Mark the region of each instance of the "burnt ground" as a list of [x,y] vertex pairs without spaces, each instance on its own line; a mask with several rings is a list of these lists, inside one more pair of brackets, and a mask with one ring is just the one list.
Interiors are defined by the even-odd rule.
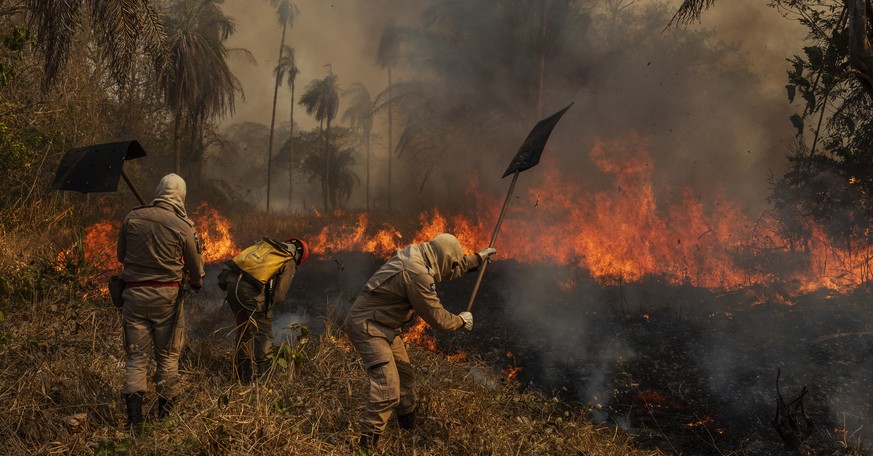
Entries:
[[[869,453],[873,428],[873,333],[873,307],[870,293],[861,291],[848,295],[819,292],[795,297],[776,287],[752,287],[728,292],[669,285],[657,280],[610,286],[599,285],[581,271],[546,265],[524,265],[511,261],[496,261],[489,267],[473,309],[475,329],[469,333],[437,334],[440,350],[450,354],[462,351],[490,362],[499,369],[520,367],[516,379],[521,385],[578,404],[592,419],[636,435],[639,444],[675,454],[696,455],[719,454],[845,454],[862,449]],[[312,259],[297,272],[287,301],[278,307],[274,325],[277,329],[291,322],[302,322],[317,331],[322,314],[339,320],[352,297],[381,262],[368,254],[341,254],[333,258]],[[802,400],[812,424],[807,424],[799,410],[791,416],[798,420],[798,448],[789,450],[772,423],[777,414],[777,372],[781,396],[789,404],[807,388]],[[437,286],[444,305],[453,312],[464,310],[475,280],[475,273]],[[200,314],[229,321],[228,310]],[[200,296],[200,302],[221,302],[210,296]]]

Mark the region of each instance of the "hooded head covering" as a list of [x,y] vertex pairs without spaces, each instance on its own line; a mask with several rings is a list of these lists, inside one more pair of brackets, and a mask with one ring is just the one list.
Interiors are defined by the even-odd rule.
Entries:
[[188,219],[184,203],[186,195],[186,183],[181,177],[173,173],[164,176],[159,183],[156,189],[156,195],[152,203],[153,206],[159,203],[164,203],[170,206],[176,214],[187,221]]
[[295,261],[298,266],[304,263],[308,257],[310,252],[309,245],[305,241],[295,238],[289,238],[283,242],[292,247],[288,249],[295,253],[294,254]]
[[435,281],[450,280],[459,277],[462,273],[459,267],[464,256],[463,248],[457,238],[451,234],[444,233],[438,235],[428,242],[422,243],[421,247],[424,254],[428,259],[434,272],[433,276]]

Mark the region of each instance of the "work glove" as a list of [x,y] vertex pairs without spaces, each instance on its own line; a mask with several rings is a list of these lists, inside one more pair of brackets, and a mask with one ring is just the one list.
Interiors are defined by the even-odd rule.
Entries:
[[471,313],[466,311],[458,314],[464,321],[464,324],[463,329],[470,331],[473,327],[473,317]]
[[486,248],[476,254],[480,257],[480,258],[482,262],[490,261],[490,257],[496,253],[498,251],[494,248],[490,247],[486,247]]

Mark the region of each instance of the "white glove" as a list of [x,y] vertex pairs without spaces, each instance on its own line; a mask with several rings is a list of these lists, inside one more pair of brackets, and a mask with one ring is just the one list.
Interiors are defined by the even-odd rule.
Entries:
[[482,262],[490,261],[490,257],[495,254],[496,254],[497,250],[491,247],[487,247],[481,251],[477,254],[480,258]]
[[463,319],[464,323],[463,329],[470,331],[473,327],[473,317],[471,313],[466,311],[458,314],[462,319]]

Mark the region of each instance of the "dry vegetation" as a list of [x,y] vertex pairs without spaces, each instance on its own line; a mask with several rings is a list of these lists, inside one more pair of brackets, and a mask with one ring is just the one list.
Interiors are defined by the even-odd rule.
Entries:
[[[190,340],[182,361],[184,389],[176,411],[169,420],[157,421],[153,390],[147,395],[146,410],[149,422],[140,438],[131,438],[122,431],[126,415],[120,392],[124,374],[119,315],[114,308],[60,296],[44,296],[7,308],[0,326],[0,433],[1,454],[353,454],[359,414],[363,408],[367,379],[353,350],[337,328],[328,323],[324,334],[295,342],[284,354],[292,363],[290,370],[277,367],[272,377],[244,387],[230,380],[231,341],[221,329],[202,339]],[[382,454],[587,454],[596,455],[653,454],[633,449],[629,437],[609,428],[592,426],[586,419],[586,408],[520,390],[497,379],[483,381],[490,369],[478,362],[450,362],[446,357],[413,347],[410,354],[419,370],[420,424],[411,434],[391,425],[380,443]]]

